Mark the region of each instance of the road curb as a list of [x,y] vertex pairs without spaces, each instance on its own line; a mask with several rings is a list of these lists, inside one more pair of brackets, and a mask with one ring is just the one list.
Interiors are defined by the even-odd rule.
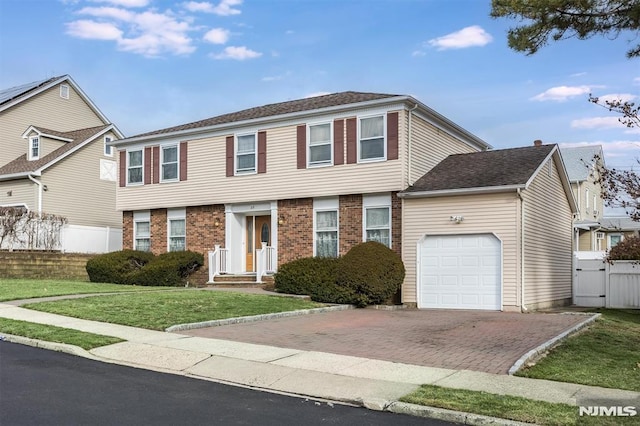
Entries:
[[[512,376],[528,362],[542,355],[552,347],[556,345],[578,331],[594,322],[598,318],[602,315],[599,313],[595,313],[585,320],[569,329],[557,336],[547,341],[528,352],[518,359],[508,371],[508,375]],[[586,315],[582,313],[570,313],[566,315]]]
[[419,417],[428,418],[469,425],[485,426],[488,425],[511,426],[525,426],[530,424],[521,422],[475,414],[445,409],[406,403],[402,402],[391,402],[384,410],[392,413],[409,415]]
[[202,322],[181,324],[174,325],[167,328],[163,331],[170,332],[175,332],[210,327],[247,323],[283,318],[292,317],[329,312],[355,309],[355,305],[338,305],[334,306],[310,309],[258,315],[238,317],[219,320],[206,321]]
[[2,334],[0,337],[0,341],[6,341],[12,343],[21,344],[38,348],[50,350],[87,358],[98,361],[105,361],[101,358],[97,357],[89,352],[78,346],[62,343],[52,342],[8,334]]

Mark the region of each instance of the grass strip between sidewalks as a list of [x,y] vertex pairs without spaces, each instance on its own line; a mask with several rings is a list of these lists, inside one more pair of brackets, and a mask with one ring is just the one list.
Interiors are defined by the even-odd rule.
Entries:
[[90,350],[94,348],[122,342],[124,340],[114,337],[106,336],[65,328],[55,326],[38,324],[29,322],[4,318],[0,318],[0,334],[4,333],[19,336],[51,342],[68,344],[78,346],[86,350]]
[[316,308],[326,305],[299,299],[275,296],[256,295],[230,292],[220,292],[192,289],[167,292],[143,293],[134,293],[45,302],[22,305],[26,308],[73,317],[155,330],[163,330],[172,325],[256,315]]
[[400,401],[408,403],[465,412],[529,423],[552,426],[559,425],[596,425],[600,426],[617,425],[640,425],[640,417],[599,417],[579,416],[579,407],[566,404],[545,402],[520,397],[494,394],[483,392],[447,388],[430,385],[422,385],[418,390],[401,398]]

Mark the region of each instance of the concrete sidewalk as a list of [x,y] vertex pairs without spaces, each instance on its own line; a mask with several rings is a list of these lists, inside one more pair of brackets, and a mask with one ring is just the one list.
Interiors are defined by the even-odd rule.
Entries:
[[[127,341],[86,352],[80,348],[57,344],[38,345],[102,361],[203,379],[218,381],[279,392],[360,405],[373,409],[422,415],[471,424],[486,421],[484,417],[398,403],[400,397],[415,390],[423,383],[447,387],[518,396],[538,400],[576,405],[578,401],[588,398],[611,399],[640,399],[640,393],[636,392],[470,371],[442,369],[319,352],[307,351],[190,336],[72,318],[30,310],[7,304],[0,304],[0,317],[51,325],[120,338]],[[6,340],[25,343],[29,340],[7,335]],[[504,424],[514,424],[505,420]]]

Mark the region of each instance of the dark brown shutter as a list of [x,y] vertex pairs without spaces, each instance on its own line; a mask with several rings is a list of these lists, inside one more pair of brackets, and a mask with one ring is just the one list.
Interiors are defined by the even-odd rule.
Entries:
[[119,171],[119,186],[122,187],[126,186],[126,151],[120,151],[119,160],[120,158]]
[[297,169],[306,169],[306,125],[298,125],[297,128]]
[[344,120],[334,120],[334,165],[339,165],[344,164]]
[[266,173],[266,154],[267,138],[266,131],[259,131],[258,134],[258,168],[257,173]]
[[229,177],[234,176],[234,136],[228,136],[226,139],[226,176]]
[[348,118],[346,123],[347,129],[347,163],[352,164],[357,162],[357,125],[356,118]]
[[155,147],[152,147],[153,158],[152,177],[152,183],[156,184],[159,183],[161,170],[160,169],[160,147],[158,146],[154,146]]
[[179,150],[180,154],[180,161],[179,165],[180,169],[179,174],[180,174],[179,178],[181,182],[187,180],[187,142],[182,142],[181,141]]
[[144,149],[144,184],[147,185],[147,184],[151,184],[151,147],[147,147],[145,148]]
[[398,153],[399,149],[398,145],[399,135],[399,116],[398,112],[396,112],[387,114],[387,160],[393,160],[398,159]]

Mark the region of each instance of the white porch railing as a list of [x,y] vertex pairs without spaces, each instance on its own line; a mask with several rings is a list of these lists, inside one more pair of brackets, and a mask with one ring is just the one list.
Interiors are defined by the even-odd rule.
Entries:
[[213,283],[214,277],[228,272],[229,266],[229,249],[225,248],[221,248],[220,245],[215,245],[214,251],[209,251],[208,255],[209,269],[209,283]]
[[275,247],[265,246],[267,245],[263,241],[261,249],[256,250],[256,282],[262,282],[262,277],[268,273],[274,273],[276,269],[277,257],[277,252]]

